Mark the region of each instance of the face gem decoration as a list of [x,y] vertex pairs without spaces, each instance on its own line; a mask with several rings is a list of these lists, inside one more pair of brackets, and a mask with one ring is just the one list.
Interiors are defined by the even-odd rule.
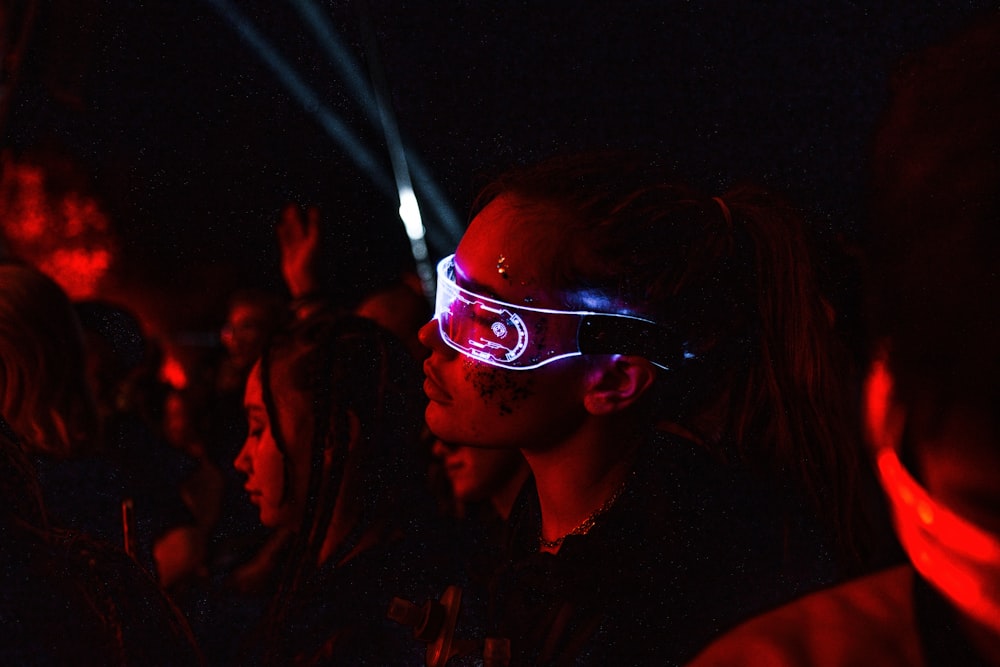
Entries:
[[501,254],[498,258],[496,266],[498,274],[506,280],[511,280],[507,273],[506,257]]

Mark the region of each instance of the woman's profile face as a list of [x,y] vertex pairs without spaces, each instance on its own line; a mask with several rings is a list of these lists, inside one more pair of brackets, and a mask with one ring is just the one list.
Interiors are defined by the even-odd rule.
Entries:
[[432,449],[432,454],[440,460],[451,485],[454,497],[459,501],[465,503],[486,501],[502,490],[519,471],[524,464],[524,460],[519,452],[511,449],[488,449],[463,446],[452,446],[437,439]]
[[[529,449],[557,441],[572,432],[585,414],[580,389],[586,366],[581,357],[563,359],[532,370],[511,370],[492,366],[457,352],[442,342],[436,319],[421,328],[420,340],[432,353],[424,364],[426,379],[424,387],[430,401],[426,411],[427,423],[433,433],[443,440],[458,445]],[[563,308],[559,295],[547,288],[543,276],[555,250],[538,215],[528,215],[502,195],[490,203],[474,218],[457,249],[455,257],[455,281],[459,287],[505,302],[539,308]]]
[[234,463],[235,467],[248,477],[244,487],[259,511],[261,523],[270,528],[296,528],[302,518],[309,471],[308,453],[311,437],[307,412],[296,409],[299,402],[287,392],[282,392],[282,399],[275,401],[279,418],[285,427],[283,431],[291,460],[290,488],[286,489],[285,471],[286,459],[277,446],[273,428],[263,400],[260,366],[258,362],[253,368],[247,382],[244,401],[249,427],[247,438]]
[[269,311],[264,305],[240,302],[233,305],[228,312],[226,321],[220,334],[221,341],[234,365],[244,371],[252,365],[260,355],[268,334],[275,328],[269,320]]

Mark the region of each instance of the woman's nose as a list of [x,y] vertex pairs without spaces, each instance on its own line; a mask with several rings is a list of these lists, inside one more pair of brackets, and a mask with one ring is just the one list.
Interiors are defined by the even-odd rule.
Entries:
[[443,344],[439,329],[438,321],[435,317],[423,325],[418,332],[418,338],[421,344],[432,352],[441,351],[448,346]]
[[252,458],[249,450],[250,448],[248,442],[245,442],[243,446],[237,455],[233,463],[234,467],[240,472],[249,476],[252,470]]
[[233,325],[228,323],[222,327],[219,333],[220,340],[224,347],[229,348],[234,344],[235,338],[235,329]]
[[432,448],[431,452],[434,457],[439,458],[444,458],[448,451],[443,442],[439,439],[435,439]]

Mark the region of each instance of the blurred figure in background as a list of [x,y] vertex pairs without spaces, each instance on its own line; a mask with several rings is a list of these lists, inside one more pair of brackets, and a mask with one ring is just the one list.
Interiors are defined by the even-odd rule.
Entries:
[[[82,330],[68,298],[54,282],[30,266],[5,262],[0,267],[0,423],[3,539],[0,543],[0,623],[5,629],[5,639],[0,645],[3,664],[85,664],[89,665],[200,664],[200,658],[186,625],[152,578],[125,554],[121,516],[125,490],[119,469],[100,453],[97,408],[86,377]],[[48,521],[55,525],[75,524],[85,532],[53,531]],[[40,485],[34,475],[32,461],[45,475]],[[46,497],[55,501],[52,513],[44,504]]]
[[356,294],[351,302],[334,303],[334,295],[325,293],[319,264],[322,250],[320,212],[315,206],[303,210],[295,204],[288,204],[283,211],[277,228],[283,277],[293,299],[293,307],[299,316],[308,315],[314,308],[323,307],[346,310],[374,321],[397,337],[415,358],[422,360],[428,352],[418,339],[419,330],[432,314],[428,299],[423,293],[419,278],[413,270],[403,268],[395,272],[382,269],[379,274],[389,274]]
[[90,300],[73,304],[83,329],[88,381],[96,397],[103,439],[100,454],[121,471],[125,496],[132,501],[134,556],[157,576],[162,585],[171,588],[179,578],[171,572],[197,568],[193,564],[183,569],[167,562],[197,562],[199,557],[185,550],[177,550],[178,536],[194,529],[196,518],[182,500],[180,484],[193,470],[195,460],[169,446],[161,433],[166,387],[156,380],[157,359],[149,353],[149,344],[138,321],[123,307],[103,301]]
[[205,440],[204,408],[188,391],[175,389],[167,394],[164,407],[163,433],[168,443],[190,461],[190,469],[177,484],[179,496],[194,520],[182,528],[172,531],[168,541],[161,541],[156,550],[159,576],[165,587],[172,589],[209,577],[210,560],[209,545],[221,516],[225,481],[221,469],[210,459]]
[[217,389],[224,392],[236,391],[241,393],[250,370],[259,357],[267,341],[282,325],[287,317],[287,305],[278,295],[265,290],[241,289],[231,295],[227,305],[226,318],[220,333],[220,340],[225,351],[217,375]]
[[68,297],[54,281],[29,265],[7,261],[0,264],[0,333],[3,337],[0,349],[4,383],[3,414],[26,447],[57,459],[67,459],[96,451],[99,427],[95,398],[88,384],[81,326]]
[[[488,590],[492,576],[504,561],[505,548],[510,537],[508,521],[515,502],[531,476],[530,467],[517,449],[487,449],[447,444],[435,437],[431,451],[436,460],[430,467],[429,484],[441,499],[440,504],[451,519],[449,541],[458,557],[464,578],[463,585],[471,591]],[[488,611],[485,601],[471,595],[464,597],[457,621],[466,637],[485,637]]]
[[415,358],[422,359],[428,352],[419,341],[418,332],[423,325],[433,314],[427,298],[423,295],[418,276],[414,273],[403,273],[397,280],[366,295],[353,311],[358,315],[373,320],[399,338]]
[[122,545],[124,540],[121,517],[122,502],[129,494],[122,468],[102,452],[100,426],[95,399],[88,382],[81,326],[68,297],[54,281],[29,265],[3,262],[0,266],[0,378],[2,393],[2,412],[37,468],[45,504],[56,524],[74,528],[111,543]]
[[507,521],[515,500],[523,485],[530,475],[530,470],[519,451],[500,449],[484,449],[447,444],[435,438],[431,453],[438,459],[449,482],[451,494],[456,504],[455,513],[459,516],[467,516],[473,507],[484,506],[501,521]]
[[906,61],[895,81],[894,98],[876,137],[867,277],[871,357],[864,404],[871,454],[893,512],[897,534],[910,562],[807,597],[743,625],[709,648],[693,663],[698,666],[759,665],[843,666],[869,664],[889,666],[1000,665],[1000,414],[999,289],[997,268],[1000,234],[1000,15],[993,14],[956,38]]
[[46,518],[40,491],[30,463],[4,420],[0,417],[0,556],[0,624],[5,630],[0,646],[0,663],[7,665],[134,667],[153,664],[192,666],[204,664],[184,620],[149,575],[119,549],[91,539],[82,534],[51,527]]

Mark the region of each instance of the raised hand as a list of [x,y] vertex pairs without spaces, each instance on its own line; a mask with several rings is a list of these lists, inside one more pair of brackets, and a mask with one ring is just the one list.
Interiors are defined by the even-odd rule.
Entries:
[[320,239],[319,210],[312,205],[304,212],[296,203],[290,203],[283,209],[277,229],[281,258],[282,275],[293,299],[297,299],[318,291],[319,286],[318,267],[320,251]]

